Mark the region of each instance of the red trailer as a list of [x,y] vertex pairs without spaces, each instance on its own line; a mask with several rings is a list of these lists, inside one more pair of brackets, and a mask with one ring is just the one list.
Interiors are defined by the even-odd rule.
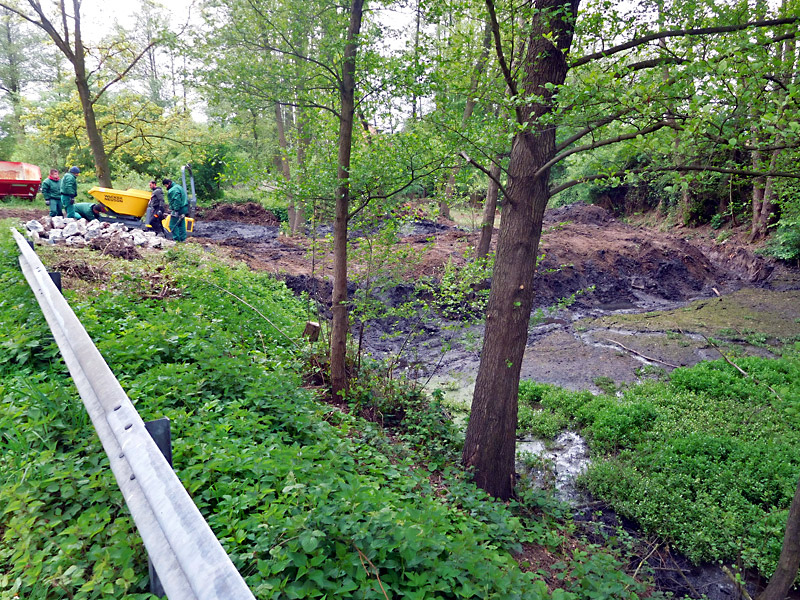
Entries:
[[16,196],[24,198],[34,198],[38,192],[41,181],[41,172],[38,166],[26,163],[18,162],[0,161],[0,197],[9,196]]

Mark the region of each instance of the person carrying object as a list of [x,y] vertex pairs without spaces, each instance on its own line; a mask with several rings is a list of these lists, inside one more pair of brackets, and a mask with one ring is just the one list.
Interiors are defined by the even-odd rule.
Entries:
[[51,217],[58,216],[63,216],[63,210],[61,202],[59,169],[50,169],[49,176],[41,183],[40,190],[49,208],[49,214]]
[[80,169],[76,166],[72,166],[61,180],[60,189],[61,201],[66,212],[66,217],[71,218],[77,218],[74,209],[74,202],[77,195],[77,185],[76,176],[80,173]]
[[172,180],[166,178],[161,181],[167,190],[167,196],[170,212],[170,222],[169,226],[172,232],[173,238],[176,242],[181,242],[185,241],[187,235],[185,218],[189,211],[188,197],[183,187],[172,182]]
[[150,180],[151,197],[147,211],[146,225],[150,225],[156,234],[166,238],[167,234],[163,228],[162,221],[167,213],[163,190],[158,184],[156,180]]

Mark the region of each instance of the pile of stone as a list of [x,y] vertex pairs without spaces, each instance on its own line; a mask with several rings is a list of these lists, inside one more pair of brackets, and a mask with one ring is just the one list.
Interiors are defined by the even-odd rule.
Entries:
[[127,227],[121,223],[112,223],[95,220],[88,222],[84,219],[77,219],[45,216],[37,220],[28,221],[25,226],[34,243],[47,244],[61,244],[74,247],[87,247],[94,240],[101,240],[116,241],[125,245],[136,246],[148,248],[165,248],[173,246],[176,242],[159,237],[153,232]]

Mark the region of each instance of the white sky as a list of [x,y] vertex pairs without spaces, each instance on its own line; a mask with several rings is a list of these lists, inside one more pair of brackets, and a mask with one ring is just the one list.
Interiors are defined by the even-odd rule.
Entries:
[[[89,27],[82,28],[87,39],[92,39],[91,30],[92,25],[97,27],[98,32],[102,35],[102,26],[115,21],[126,27],[135,27],[135,15],[141,10],[141,0],[84,0],[81,5],[82,19]],[[161,4],[167,12],[171,14],[170,25],[178,25],[186,22],[190,14],[196,23],[199,12],[199,0],[161,0]]]

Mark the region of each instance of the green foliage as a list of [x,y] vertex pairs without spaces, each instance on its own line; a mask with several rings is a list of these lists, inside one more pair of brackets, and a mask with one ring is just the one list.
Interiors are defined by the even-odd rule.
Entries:
[[740,560],[743,565],[769,577],[777,562],[786,516],[800,473],[800,360],[790,352],[778,361],[752,357],[736,358],[738,366],[749,374],[747,378],[726,361],[706,362],[672,371],[670,383],[650,382],[627,389],[621,398],[563,391],[541,384],[523,382],[520,387],[520,415],[527,404],[538,408],[552,420],[557,416],[566,424],[581,427],[597,457],[582,480],[589,490],[622,514],[636,520],[647,531],[667,539],[693,561]]
[[223,198],[222,182],[225,176],[227,156],[230,151],[225,143],[211,143],[194,150],[196,154],[195,162],[192,166],[196,192],[199,200],[208,202]]
[[793,261],[797,262],[800,258],[800,218],[783,218],[771,238],[765,250],[767,254],[786,261]]
[[[157,301],[142,297],[148,284],[134,275],[118,278],[112,291],[100,290],[86,298],[68,292],[68,298],[145,421],[166,415],[172,421],[173,455],[177,474],[257,597],[381,598],[380,585],[401,598],[582,598],[586,589],[609,589],[624,579],[613,562],[587,555],[570,560],[563,590],[550,593],[536,574],[522,572],[512,557],[523,542],[545,544],[556,552],[559,532],[551,519],[517,517],[512,507],[493,501],[447,464],[457,455],[461,440],[435,397],[429,400],[413,387],[360,383],[353,400],[367,407],[377,393],[406,413],[393,443],[376,426],[317,403],[300,385],[297,351],[289,338],[297,338],[304,310],[283,285],[267,276],[210,264],[202,252],[183,246],[166,254],[161,274],[179,285],[182,295]],[[5,290],[0,305],[3,336],[28,326],[42,342],[19,353],[23,343],[3,345],[0,352],[0,596],[147,599],[144,553],[100,446],[61,362],[54,355],[46,326],[15,262],[16,253],[7,236],[0,236],[0,275]],[[540,508],[553,506],[532,491],[526,496]],[[222,289],[234,293],[269,318],[271,323]]]
[[570,424],[570,415],[575,413],[585,404],[591,402],[594,397],[590,392],[572,392],[550,384],[543,384],[528,380],[522,380],[519,385],[518,404],[518,424],[517,428],[520,435],[532,435],[546,439],[553,439]]

